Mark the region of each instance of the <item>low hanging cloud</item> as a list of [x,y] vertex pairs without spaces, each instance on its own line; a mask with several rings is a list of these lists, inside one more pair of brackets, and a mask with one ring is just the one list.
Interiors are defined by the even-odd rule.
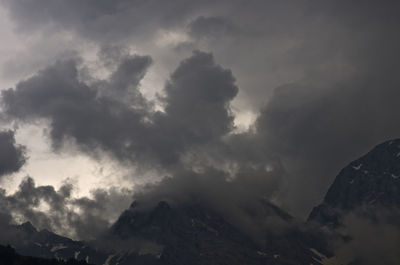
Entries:
[[16,143],[14,133],[14,132],[9,130],[7,131],[0,131],[0,180],[5,175],[13,173],[18,172],[21,167],[25,164],[26,160],[26,147],[23,146]]
[[195,172],[192,170],[185,170],[175,171],[173,176],[164,178],[160,182],[146,185],[139,188],[135,189],[134,197],[136,204],[135,209],[146,210],[151,209],[157,205],[161,200],[167,202],[173,207],[179,207],[189,205],[200,205],[203,207],[207,207],[223,216],[226,220],[254,239],[261,242],[265,240],[264,236],[267,231],[272,233],[274,229],[282,229],[294,225],[292,217],[288,214],[270,202],[276,192],[279,192],[282,177],[285,173],[283,168],[276,167],[273,171],[267,171],[263,168],[257,168],[247,169],[243,166],[235,175],[234,179],[227,181],[230,176],[227,172],[213,168],[203,168],[201,172]]
[[[113,187],[106,189],[93,189],[89,197],[75,197],[74,192],[75,188],[72,183],[66,182],[57,189],[51,185],[37,186],[31,177],[26,177],[15,192],[7,195],[5,190],[0,190],[0,221],[7,227],[11,224],[29,221],[39,230],[46,229],[74,239],[85,240],[90,240],[106,234],[107,230],[120,215],[133,201],[137,202],[140,209],[148,209],[153,207],[161,201],[166,201],[175,207],[193,203],[203,205],[219,213],[242,231],[256,240],[262,242],[266,240],[260,235],[267,232],[274,233],[273,229],[282,229],[296,225],[290,215],[271,204],[269,194],[273,193],[279,179],[283,173],[280,168],[268,173],[261,171],[257,175],[253,171],[251,176],[239,174],[233,181],[226,181],[229,176],[225,172],[211,168],[197,173],[190,170],[175,171],[173,177],[167,177],[157,183],[148,184],[132,189],[118,189]],[[6,242],[15,235],[11,232],[0,235],[0,242]]]
[[[335,256],[325,260],[325,264],[363,264],[367,265],[382,264],[392,265],[399,264],[400,260],[400,255],[397,250],[400,242],[399,216],[400,212],[399,208],[384,209],[375,209],[374,217],[370,218],[356,212],[348,213],[343,216],[344,226],[338,231],[342,239],[332,240],[335,251]],[[343,243],[343,236],[347,238]]]
[[[0,204],[1,208],[0,221],[7,225],[13,222],[21,223],[29,220],[33,225],[39,229],[47,229],[75,239],[92,239],[105,231],[120,214],[132,202],[132,190],[126,189],[118,189],[112,187],[108,189],[96,189],[91,191],[91,197],[79,197],[73,196],[74,186],[70,183],[65,183],[57,190],[52,186],[36,186],[33,178],[27,177],[20,184],[17,190],[10,195],[6,195],[5,190],[0,190]],[[1,235],[0,240],[3,240],[5,236]]]

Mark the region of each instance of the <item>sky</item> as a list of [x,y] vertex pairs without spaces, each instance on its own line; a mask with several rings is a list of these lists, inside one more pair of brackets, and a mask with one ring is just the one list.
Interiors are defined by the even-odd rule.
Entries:
[[[261,1],[225,0],[211,1],[69,0],[0,0],[0,88],[1,92],[0,135],[0,204],[5,204],[16,220],[30,219],[38,227],[46,227],[75,237],[85,232],[96,217],[102,223],[84,236],[90,237],[109,224],[137,197],[183,201],[194,195],[227,207],[229,202],[242,203],[254,196],[265,197],[298,218],[306,218],[312,208],[320,202],[340,169],[381,142],[400,136],[399,44],[400,40],[398,29],[400,4],[396,1]],[[89,214],[85,213],[89,206],[96,210]],[[219,196],[222,190],[230,196]]]

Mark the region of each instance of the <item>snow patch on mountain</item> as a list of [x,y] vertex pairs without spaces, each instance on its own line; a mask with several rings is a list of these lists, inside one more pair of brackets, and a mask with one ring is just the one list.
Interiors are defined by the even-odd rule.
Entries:
[[67,248],[68,247],[63,244],[59,244],[54,246],[53,246],[51,250],[51,252],[55,252],[59,250]]

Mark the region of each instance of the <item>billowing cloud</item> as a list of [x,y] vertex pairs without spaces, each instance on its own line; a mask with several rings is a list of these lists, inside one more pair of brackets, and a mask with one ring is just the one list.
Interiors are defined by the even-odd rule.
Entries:
[[211,54],[195,52],[193,56],[182,62],[166,85],[165,94],[162,100],[165,104],[165,112],[154,112],[151,103],[144,98],[139,90],[139,83],[151,62],[150,57],[134,56],[124,58],[108,80],[96,80],[89,84],[80,80],[77,62],[71,61],[59,62],[43,70],[33,77],[18,84],[15,89],[9,89],[2,92],[4,108],[9,118],[28,122],[44,119],[50,122],[50,134],[54,147],[59,148],[65,140],[72,139],[86,151],[94,155],[99,148],[123,160],[132,160],[144,158],[164,163],[177,162],[182,154],[195,145],[205,144],[219,139],[233,129],[233,117],[229,110],[229,103],[235,96],[238,90],[231,72],[216,65]]
[[[96,189],[91,192],[91,197],[78,197],[73,196],[74,186],[70,183],[66,183],[56,190],[53,186],[36,186],[33,178],[27,177],[20,184],[17,191],[7,196],[4,190],[0,190],[0,204],[2,207],[0,217],[0,222],[7,224],[11,223],[12,219],[16,222],[30,221],[35,226],[40,229],[47,229],[73,238],[84,239],[91,239],[103,232],[108,228],[113,220],[116,220],[119,215],[132,201],[132,191],[127,189],[117,189],[112,187],[108,189]],[[0,239],[4,239],[3,234]]]
[[[236,96],[238,89],[235,84],[235,80],[231,72],[215,64],[211,54],[200,52],[194,52],[193,56],[183,61],[171,76],[165,87],[166,96],[162,99],[165,104],[165,114],[158,115],[155,120],[156,128],[156,141],[159,142],[158,148],[172,159],[176,155],[185,151],[191,147],[218,141],[233,129],[233,117],[230,111],[230,101]],[[160,149],[165,147],[165,151]]]
[[[132,57],[123,61],[110,79],[103,82],[99,82],[92,87],[79,80],[79,74],[77,62],[71,60],[57,63],[45,69],[35,76],[18,84],[16,89],[10,89],[2,92],[5,111],[10,118],[31,122],[44,119],[50,122],[51,126],[50,135],[54,147],[59,148],[67,138],[72,138],[85,149],[90,149],[94,154],[99,146],[117,156],[130,158],[124,150],[128,140],[144,129],[142,109],[146,108],[146,104],[136,86],[130,86],[132,81],[137,83],[143,73],[150,63],[150,59],[145,57]],[[125,105],[120,103],[122,99],[127,101]],[[110,84],[115,85],[110,88]]]

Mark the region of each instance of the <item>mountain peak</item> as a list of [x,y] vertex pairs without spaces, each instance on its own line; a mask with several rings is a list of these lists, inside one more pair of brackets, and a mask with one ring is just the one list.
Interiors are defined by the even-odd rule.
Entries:
[[378,145],[366,154],[342,169],[329,189],[322,204],[314,208],[310,215],[310,219],[315,220],[323,220],[333,224],[338,224],[337,216],[335,212],[340,211],[349,211],[357,208],[382,207],[400,207],[400,139],[390,140]]
[[21,230],[28,234],[33,234],[37,232],[38,232],[37,229],[33,226],[31,222],[28,221],[18,226]]

